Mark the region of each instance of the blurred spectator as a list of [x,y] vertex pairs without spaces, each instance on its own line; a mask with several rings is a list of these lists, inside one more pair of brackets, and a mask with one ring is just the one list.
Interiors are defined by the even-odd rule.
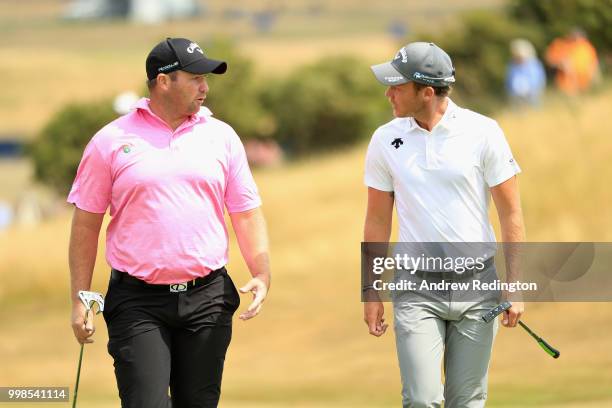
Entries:
[[249,14],[244,10],[238,7],[235,7],[231,6],[223,10],[222,14],[222,18],[226,20],[237,20],[245,17]]
[[391,21],[387,29],[388,33],[396,40],[400,40],[405,38],[409,32],[407,24],[404,22],[398,19]]
[[37,195],[34,192],[30,191],[25,193],[20,197],[16,207],[15,222],[18,225],[22,227],[32,227],[38,225],[42,219],[42,209]]
[[271,9],[265,9],[258,12],[253,13],[253,24],[256,29],[258,33],[265,33],[270,32],[272,28],[275,24],[278,16],[278,11]]
[[546,52],[546,61],[555,71],[555,81],[558,88],[565,93],[569,95],[574,95],[584,91],[588,90],[599,76],[599,68],[597,54],[595,49],[586,37],[585,33],[579,29],[574,29],[566,36],[555,39],[549,46]]
[[511,102],[515,105],[527,105],[536,106],[539,104],[541,95],[546,85],[546,77],[544,67],[536,55],[534,47],[528,40],[522,39],[515,39],[510,44],[510,48],[512,59],[508,67],[506,77],[506,89]]
[[124,115],[128,113],[139,100],[139,96],[135,93],[131,91],[125,91],[116,96],[113,102],[113,109],[116,113],[120,115]]
[[0,231],[7,229],[11,224],[13,222],[14,216],[12,208],[8,202],[0,201]]
[[199,2],[196,0],[73,0],[68,6],[64,15],[67,19],[90,19],[113,18],[128,18],[134,21],[151,24],[158,23],[171,19],[188,18],[203,14],[207,11],[205,3]]

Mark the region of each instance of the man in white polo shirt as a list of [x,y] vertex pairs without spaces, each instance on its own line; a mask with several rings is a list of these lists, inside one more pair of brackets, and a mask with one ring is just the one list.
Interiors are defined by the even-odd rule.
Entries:
[[[524,229],[516,176],[520,171],[501,129],[494,120],[457,106],[448,96],[454,81],[454,68],[449,56],[433,43],[415,42],[404,46],[391,62],[375,65],[372,69],[377,79],[388,87],[386,94],[392,106],[395,119],[377,129],[371,139],[366,158],[365,183],[368,187],[368,202],[363,242],[389,242],[394,203],[399,221],[399,242],[426,243],[480,243],[495,242],[495,236],[488,218],[489,196],[493,197],[499,217],[503,242],[520,242],[524,240]],[[481,315],[495,303],[493,299],[469,302],[403,302],[394,297],[394,321],[398,356],[402,380],[403,407],[441,407],[444,400],[446,408],[484,407],[487,394],[487,374],[492,345],[497,326],[482,324]],[[371,335],[380,336],[388,329],[384,319],[384,307],[374,293],[364,305],[364,319]],[[516,302],[503,316],[503,325],[514,328],[523,311],[522,302]],[[485,274],[495,276],[494,264],[487,262]],[[441,384],[441,366],[444,353],[445,385]],[[373,287],[364,287],[364,292],[374,292]]]

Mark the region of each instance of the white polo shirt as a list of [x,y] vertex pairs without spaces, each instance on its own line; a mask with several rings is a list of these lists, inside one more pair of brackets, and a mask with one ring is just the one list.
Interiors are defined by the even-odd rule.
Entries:
[[374,133],[368,148],[365,167],[365,185],[383,191],[394,192],[399,226],[399,242],[495,242],[495,235],[488,217],[490,195],[489,188],[502,183],[521,171],[499,126],[496,121],[467,109],[460,108],[449,99],[447,110],[440,121],[430,132],[420,127],[412,117],[397,118],[378,128]]

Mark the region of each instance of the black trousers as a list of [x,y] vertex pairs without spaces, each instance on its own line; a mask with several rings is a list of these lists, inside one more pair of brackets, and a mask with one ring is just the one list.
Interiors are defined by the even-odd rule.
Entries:
[[109,335],[108,351],[114,360],[115,372],[122,408],[200,408],[217,407],[220,395],[220,388],[225,357],[232,335],[232,317],[240,302],[238,292],[224,268],[183,292],[171,293],[168,286],[148,285],[113,271],[106,297],[104,315]]

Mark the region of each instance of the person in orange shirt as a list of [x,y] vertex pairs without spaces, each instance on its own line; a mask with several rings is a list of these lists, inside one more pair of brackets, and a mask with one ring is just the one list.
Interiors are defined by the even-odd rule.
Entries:
[[586,37],[585,33],[579,29],[574,29],[567,36],[555,39],[548,47],[546,53],[546,62],[555,69],[555,83],[560,90],[569,95],[574,95],[588,90],[598,77],[599,69],[597,53],[593,46]]

